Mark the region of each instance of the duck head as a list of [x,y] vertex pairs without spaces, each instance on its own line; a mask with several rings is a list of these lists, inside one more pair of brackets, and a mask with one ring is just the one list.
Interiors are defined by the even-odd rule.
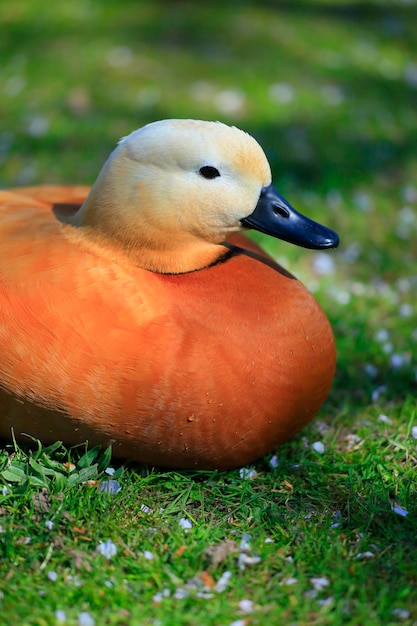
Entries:
[[270,166],[262,149],[253,137],[238,129],[221,123],[191,120],[166,120],[151,123],[123,138],[105,164],[87,199],[75,215],[67,220],[82,231],[84,237],[129,259],[139,266],[152,271],[164,273],[181,273],[203,268],[213,263],[228,251],[223,244],[230,235],[247,228],[252,228],[295,244],[311,248],[325,248],[338,246],[337,234],[298,213],[272,186]]

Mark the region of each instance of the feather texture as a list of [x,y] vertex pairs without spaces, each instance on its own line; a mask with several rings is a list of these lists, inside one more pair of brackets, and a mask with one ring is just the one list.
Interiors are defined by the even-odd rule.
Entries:
[[[304,426],[315,415],[329,392],[335,370],[335,348],[331,328],[319,305],[302,284],[267,257],[258,246],[237,232],[221,245],[213,242],[219,260],[193,272],[167,273],[152,271],[136,265],[124,250],[101,253],[99,245],[84,244],[82,230],[70,223],[89,193],[87,188],[49,186],[0,192],[0,435],[9,439],[11,427],[19,439],[24,432],[48,442],[60,439],[71,445],[88,440],[90,444],[113,445],[114,455],[156,465],[176,467],[225,468],[245,464],[265,454]],[[58,218],[65,210],[67,219]]]

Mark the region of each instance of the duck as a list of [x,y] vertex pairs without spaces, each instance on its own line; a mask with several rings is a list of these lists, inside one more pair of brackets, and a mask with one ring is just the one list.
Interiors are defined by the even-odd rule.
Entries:
[[338,234],[298,212],[272,185],[271,169],[263,149],[251,135],[235,127],[212,121],[169,119],[149,123],[120,140],[92,187],[45,185],[0,190],[0,436],[5,440],[28,441],[28,436],[46,444],[61,440],[66,445],[111,446],[114,457],[163,468],[225,470],[245,466],[265,456],[298,432],[318,413],[329,393],[334,378],[336,359],[334,336],[327,316],[307,288],[246,235],[251,229],[309,249],[336,248]]

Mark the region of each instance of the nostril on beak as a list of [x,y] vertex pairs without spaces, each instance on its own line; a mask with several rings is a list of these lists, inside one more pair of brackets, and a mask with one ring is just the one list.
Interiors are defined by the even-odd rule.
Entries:
[[284,218],[289,218],[290,216],[290,214],[288,210],[283,207],[278,205],[274,205],[273,207],[273,211],[275,214],[280,216]]

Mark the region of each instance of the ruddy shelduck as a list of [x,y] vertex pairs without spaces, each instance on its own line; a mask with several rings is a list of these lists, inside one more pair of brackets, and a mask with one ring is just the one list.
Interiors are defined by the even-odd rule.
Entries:
[[60,440],[70,445],[82,442],[112,446],[114,455],[153,465],[180,468],[231,468],[253,462],[301,429],[316,414],[329,393],[335,370],[335,345],[328,319],[307,289],[241,233],[250,228],[308,248],[330,248],[338,245],[337,234],[296,212],[272,186],[269,163],[260,145],[244,131],[220,123],[189,120],[168,120],[151,123],[120,140],[92,188],[43,186],[0,192],[0,434],[3,438],[33,436],[45,443]]

